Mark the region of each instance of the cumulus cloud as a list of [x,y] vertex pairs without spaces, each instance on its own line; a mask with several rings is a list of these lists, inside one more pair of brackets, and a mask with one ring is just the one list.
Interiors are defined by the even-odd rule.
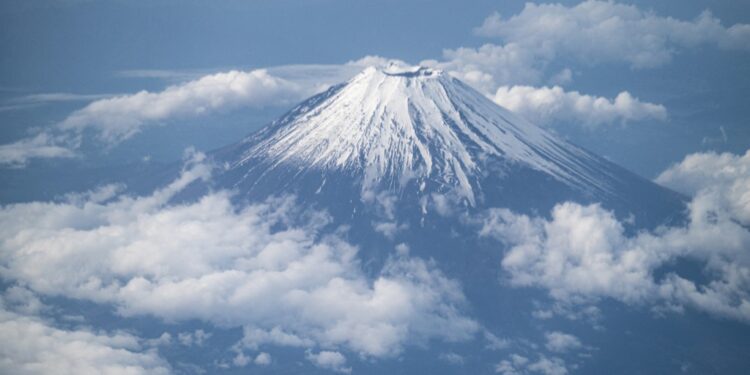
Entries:
[[502,350],[506,349],[510,347],[511,341],[505,338],[501,338],[488,331],[484,331],[484,337],[487,342],[484,348],[491,350]]
[[318,367],[331,370],[342,373],[351,373],[352,371],[351,367],[346,367],[346,357],[339,352],[333,351],[323,351],[316,353],[308,352],[306,356],[308,360]]
[[572,81],[572,71],[567,67],[550,76],[547,69],[562,64],[596,65],[607,63],[625,63],[634,68],[653,68],[669,62],[679,49],[694,48],[704,45],[713,45],[723,49],[750,50],[750,24],[739,24],[724,28],[719,20],[706,11],[691,22],[660,16],[632,5],[590,0],[571,7],[559,4],[541,4],[527,3],[520,13],[504,19],[497,13],[491,15],[474,31],[479,35],[502,39],[502,44],[487,43],[477,48],[465,47],[444,50],[442,61],[426,60],[421,63],[443,69],[491,96],[500,86],[537,85],[546,81],[558,86]]
[[[573,203],[565,203],[554,207],[551,220],[516,215],[509,212],[496,212],[502,223],[497,229],[514,244],[503,260],[502,266],[511,276],[511,284],[521,286],[538,286],[548,289],[554,299],[575,303],[586,303],[604,297],[614,298],[624,302],[640,304],[649,301],[661,301],[674,307],[689,305],[707,312],[744,321],[750,321],[750,296],[747,292],[750,285],[750,265],[742,253],[750,244],[750,233],[726,215],[715,216],[714,207],[701,199],[692,203],[691,223],[686,227],[666,228],[654,233],[641,233],[632,237],[625,236],[624,226],[609,212],[596,205],[584,206]],[[655,272],[679,259],[692,259],[703,264],[711,280],[704,284],[697,284],[673,272],[661,280],[656,280]],[[511,228],[523,230],[528,237],[510,234]]]
[[[550,219],[515,214],[503,209],[490,210],[481,234],[498,237],[512,246],[502,260],[502,267],[508,272],[511,285],[541,287],[547,289],[553,299],[573,304],[594,302],[601,298],[611,298],[633,304],[658,303],[662,309],[679,310],[687,306],[719,316],[750,323],[750,261],[746,249],[750,248],[750,233],[742,220],[743,211],[736,208],[742,202],[729,204],[723,193],[714,189],[710,178],[696,193],[689,207],[688,223],[682,227],[662,227],[653,231],[627,235],[625,230],[626,224],[618,220],[613,213],[595,205],[584,206],[569,202],[559,204],[552,210]],[[695,262],[702,267],[707,280],[701,282],[689,280],[672,266],[680,260]],[[678,174],[699,157],[694,156],[672,169],[663,179],[677,179]],[[743,162],[744,157],[712,155],[707,159]],[[738,188],[747,194],[749,185],[741,183]],[[713,181],[720,181],[726,174],[716,173]],[[705,168],[713,168],[716,164],[708,163]],[[745,179],[740,173],[735,181]],[[666,274],[657,278],[657,273]]]
[[[61,202],[36,202],[8,205],[0,209],[0,276],[7,280],[14,280],[39,293],[87,300],[115,306],[121,316],[152,315],[168,321],[202,320],[223,327],[244,327],[243,347],[256,347],[268,344],[331,348],[340,347],[368,356],[380,357],[396,354],[407,344],[433,339],[453,341],[470,339],[477,330],[477,324],[461,312],[465,299],[458,284],[442,275],[432,262],[403,255],[393,256],[374,279],[366,277],[359,264],[356,249],[337,234],[324,231],[330,220],[323,212],[298,210],[293,198],[275,198],[266,202],[240,207],[232,205],[230,192],[220,191],[205,195],[193,203],[169,204],[170,199],[193,180],[209,178],[210,168],[197,153],[177,180],[147,197],[118,196],[116,188],[77,196]],[[189,341],[195,344],[197,336],[194,332]]]
[[573,59],[585,64],[624,62],[635,68],[652,68],[668,63],[679,49],[710,45],[723,49],[750,50],[750,25],[740,23],[727,28],[707,10],[693,20],[687,21],[657,15],[650,11],[641,10],[637,6],[605,1],[588,0],[571,7],[560,4],[541,4],[527,3],[519,14],[504,19],[497,13],[488,17],[480,27],[475,30],[477,34],[490,37],[496,37],[538,56],[553,59],[559,56]]
[[504,375],[519,375],[523,372],[523,367],[529,362],[528,358],[521,356],[517,354],[513,354],[507,359],[503,360],[497,364],[495,368],[495,372]]
[[9,302],[7,292],[4,301],[0,299],[0,373],[24,375],[61,374],[126,374],[130,375],[147,374],[165,375],[171,373],[170,366],[153,350],[144,350],[141,339],[126,333],[118,332],[114,333],[96,332],[84,329],[70,330],[57,328],[52,324],[25,311],[23,315],[9,310],[4,305]]
[[527,368],[532,372],[539,373],[545,375],[566,375],[568,372],[564,361],[561,358],[541,356],[537,361],[528,365]]
[[528,358],[517,354],[512,354],[507,358],[498,363],[495,367],[495,372],[504,375],[520,375],[533,373],[547,375],[564,375],[568,373],[565,362],[561,359],[556,357],[548,357],[544,355],[539,355],[537,361],[532,361]]
[[142,91],[138,93],[97,100],[74,112],[59,124],[60,130],[81,131],[85,129],[93,129],[101,140],[110,143],[116,143],[128,138],[142,130],[145,126],[172,118],[199,115],[221,110],[243,106],[259,107],[292,103],[312,93],[294,83],[271,75],[264,69],[249,71],[231,71],[207,75],[195,80],[171,86],[159,92]]
[[72,158],[76,155],[74,150],[76,146],[72,144],[71,139],[67,137],[57,137],[47,132],[43,132],[35,136],[27,138],[8,144],[0,145],[0,164],[9,167],[18,168],[26,166],[31,159],[44,158]]
[[746,225],[750,225],[750,150],[743,155],[737,155],[729,153],[718,154],[713,152],[690,154],[682,161],[672,166],[663,172],[656,178],[656,182],[680,192],[694,196],[700,192],[704,195],[710,195],[725,209],[731,212],[733,216]]
[[265,352],[260,352],[255,358],[253,362],[257,365],[264,366],[268,365],[270,364],[272,359],[270,355],[271,354],[269,354]]
[[565,352],[571,350],[577,349],[582,347],[580,340],[576,337],[572,335],[557,331],[545,333],[546,342],[545,347],[549,350],[553,352]]
[[664,106],[641,101],[626,91],[621,92],[613,99],[582,94],[576,91],[565,91],[561,86],[546,87],[518,86],[500,86],[492,98],[497,104],[509,109],[537,124],[545,125],[561,121],[591,126],[647,120],[666,121],[668,112]]
[[182,332],[178,334],[178,340],[181,345],[188,346],[203,346],[204,342],[212,336],[212,334],[208,333],[201,329],[199,329],[193,332]]

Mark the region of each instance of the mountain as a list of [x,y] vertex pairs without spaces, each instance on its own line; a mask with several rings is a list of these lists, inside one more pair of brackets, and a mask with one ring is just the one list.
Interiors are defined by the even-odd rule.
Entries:
[[[444,72],[422,67],[390,66],[386,68],[368,68],[349,81],[310,98],[274,122],[237,143],[212,152],[211,156],[222,168],[213,180],[216,188],[234,190],[234,199],[244,202],[263,201],[272,196],[294,195],[300,207],[326,210],[332,218],[326,230],[335,231],[345,228],[346,240],[358,247],[359,262],[367,274],[376,276],[405,243],[410,255],[432,261],[445,275],[460,283],[473,317],[484,330],[514,337],[527,337],[538,330],[539,320],[529,314],[549,297],[539,289],[506,287],[502,266],[504,246],[479,235],[476,220],[490,208],[502,208],[533,215],[546,215],[559,202],[598,203],[614,212],[635,231],[682,220],[686,198],[638,176],[539,127],[496,105],[482,94]],[[596,361],[579,361],[585,373],[601,373],[615,366],[626,374],[643,368],[629,359],[634,356],[654,363],[648,368],[667,373],[674,364],[660,355],[664,349],[658,333],[671,329],[670,337],[680,337],[683,327],[655,321],[643,312],[626,311],[614,302],[602,302],[608,318],[618,323],[617,330],[629,332],[629,336],[607,336],[611,343],[599,346]],[[487,349],[483,340],[460,344],[437,342],[408,349],[398,360],[358,361],[357,373],[454,373],[458,370],[434,359],[448,352],[464,357],[459,373],[490,373],[499,360],[498,353]],[[580,332],[580,320],[555,318],[562,331]],[[621,355],[624,346],[630,347],[628,356]],[[602,340],[601,336],[588,336],[585,340]]]
[[[472,211],[488,207],[506,207],[525,212],[546,212],[559,201],[599,202],[625,216],[633,214],[643,226],[653,226],[670,220],[683,204],[682,197],[564,140],[497,105],[471,87],[441,71],[420,67],[391,66],[381,69],[370,67],[344,84],[336,86],[304,102],[270,125],[240,142],[216,152],[215,158],[229,167],[221,177],[223,186],[236,188],[249,198],[256,199],[281,192],[298,194],[307,202],[315,202],[344,215],[378,194],[392,195],[402,203],[399,207],[420,211],[406,213],[421,219],[432,214],[431,206],[439,199],[441,208],[458,208]],[[350,199],[351,205],[329,204],[343,198]]]

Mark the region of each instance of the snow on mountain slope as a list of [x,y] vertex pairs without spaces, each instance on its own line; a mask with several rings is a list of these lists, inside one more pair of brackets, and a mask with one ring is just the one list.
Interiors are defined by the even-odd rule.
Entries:
[[507,163],[518,163],[548,174],[563,182],[585,189],[609,190],[592,172],[590,165],[598,163],[589,153],[558,139],[542,129],[498,106],[478,92],[441,71],[420,67],[391,66],[382,70],[371,66],[342,86],[335,87],[299,107],[277,122],[246,141],[250,145],[232,165],[236,167],[262,158],[273,165],[295,165],[313,169],[348,171],[362,174],[362,190],[366,191],[384,182],[396,188],[415,178],[422,188],[430,182],[452,187],[455,193],[474,205],[476,200],[473,182],[481,174],[482,164],[488,159],[502,160]]

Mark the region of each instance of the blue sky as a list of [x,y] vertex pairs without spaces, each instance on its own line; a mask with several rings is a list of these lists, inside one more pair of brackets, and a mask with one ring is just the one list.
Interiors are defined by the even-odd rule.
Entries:
[[[443,372],[481,368],[504,374],[565,375],[579,368],[596,373],[615,360],[625,372],[644,369],[628,357],[655,355],[652,372],[742,372],[750,317],[750,146],[750,1],[561,1],[557,2],[425,0],[259,0],[187,1],[5,0],[0,3],[0,370],[48,374],[62,367],[78,374],[107,368],[152,374],[242,373],[253,370],[335,373],[433,368]],[[210,191],[194,201],[172,204],[189,183],[211,180],[212,168],[205,154],[258,130],[306,98],[352,77],[369,66],[384,67],[394,62],[440,69],[467,83],[499,105],[654,182],[678,191],[689,201],[684,223],[651,231],[633,231],[633,218],[619,218],[602,206],[564,202],[536,218],[494,207],[467,225],[493,247],[499,278],[496,304],[518,303],[495,321],[478,321],[482,313],[498,317],[490,307],[467,303],[461,284],[433,260],[423,259],[405,243],[387,242],[392,253],[379,272],[358,255],[356,245],[338,229],[322,237],[329,223],[323,212],[302,211],[290,197],[238,206],[229,190]],[[179,178],[163,182],[165,166],[180,169]],[[571,267],[549,273],[561,261]],[[124,186],[141,178],[144,186]]]

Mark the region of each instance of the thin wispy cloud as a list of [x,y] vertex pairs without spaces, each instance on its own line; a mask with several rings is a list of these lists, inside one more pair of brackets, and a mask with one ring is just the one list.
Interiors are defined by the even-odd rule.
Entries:
[[27,95],[11,100],[12,103],[41,103],[64,102],[87,101],[102,99],[114,96],[116,94],[82,94],[59,92],[55,92],[53,93],[43,93]]
[[12,168],[21,168],[26,166],[31,159],[46,158],[72,158],[76,156],[76,152],[77,144],[76,139],[66,136],[55,136],[47,132],[43,132],[32,137],[8,144],[0,145],[0,164]]
[[84,102],[107,98],[115,95],[113,94],[81,94],[61,92],[54,92],[52,93],[40,93],[21,96],[7,100],[0,107],[0,112],[16,111],[21,110],[27,110],[50,104],[70,102]]
[[151,69],[133,69],[131,70],[124,70],[116,73],[116,77],[129,78],[133,78],[156,79],[170,81],[182,82],[196,79],[215,72],[184,70]]

